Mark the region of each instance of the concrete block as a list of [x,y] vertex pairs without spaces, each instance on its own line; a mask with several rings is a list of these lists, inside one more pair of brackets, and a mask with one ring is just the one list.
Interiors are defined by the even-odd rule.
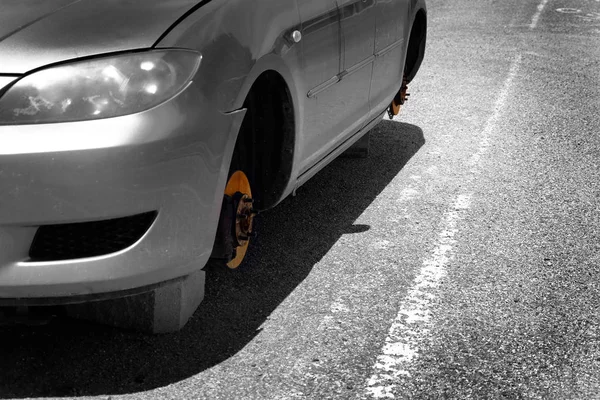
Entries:
[[370,133],[371,132],[367,133],[360,139],[345,151],[342,155],[343,157],[352,158],[364,158],[368,157],[369,153],[370,141]]
[[66,306],[67,316],[92,322],[141,332],[157,334],[175,332],[183,328],[204,298],[205,272],[200,270],[189,275],[162,285],[148,292],[127,297],[72,305]]

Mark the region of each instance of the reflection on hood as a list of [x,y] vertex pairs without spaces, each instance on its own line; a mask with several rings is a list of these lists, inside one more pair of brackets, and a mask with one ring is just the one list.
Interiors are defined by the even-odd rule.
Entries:
[[52,63],[99,54],[151,47],[162,34],[187,11],[201,0],[1,0],[0,23],[0,73],[11,74],[21,74]]

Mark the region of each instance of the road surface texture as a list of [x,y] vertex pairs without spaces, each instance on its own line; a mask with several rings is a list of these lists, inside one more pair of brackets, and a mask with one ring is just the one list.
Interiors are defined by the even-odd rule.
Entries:
[[47,326],[32,328],[13,327],[0,329],[0,398],[199,399],[352,399],[391,398],[600,399],[600,0],[429,0],[429,32],[426,60],[411,90],[412,98],[396,121],[383,120],[371,133],[371,155],[365,159],[338,159],[260,221],[261,233],[250,256],[250,266],[237,271],[208,267],[206,299],[182,333],[152,337],[61,319]]

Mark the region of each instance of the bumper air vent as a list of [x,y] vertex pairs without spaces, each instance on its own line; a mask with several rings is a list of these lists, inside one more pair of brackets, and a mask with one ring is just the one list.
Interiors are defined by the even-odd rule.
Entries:
[[29,252],[30,261],[54,261],[75,259],[99,256],[117,252],[131,246],[141,238],[149,229],[157,216],[157,212],[150,212],[127,217],[90,222],[50,225],[45,225],[38,228]]

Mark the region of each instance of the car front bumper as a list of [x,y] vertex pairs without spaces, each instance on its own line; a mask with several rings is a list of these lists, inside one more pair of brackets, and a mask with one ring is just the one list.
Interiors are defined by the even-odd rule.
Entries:
[[[182,93],[162,105],[141,113],[115,118],[78,122],[36,125],[0,126],[0,299],[57,299],[128,291],[184,276],[203,267],[211,253],[231,154],[244,111],[224,114],[213,109],[193,83]],[[92,222],[132,216],[155,211],[156,216],[151,225],[134,244],[113,253],[81,258],[46,261],[32,260],[30,250],[37,231],[42,226]]]

